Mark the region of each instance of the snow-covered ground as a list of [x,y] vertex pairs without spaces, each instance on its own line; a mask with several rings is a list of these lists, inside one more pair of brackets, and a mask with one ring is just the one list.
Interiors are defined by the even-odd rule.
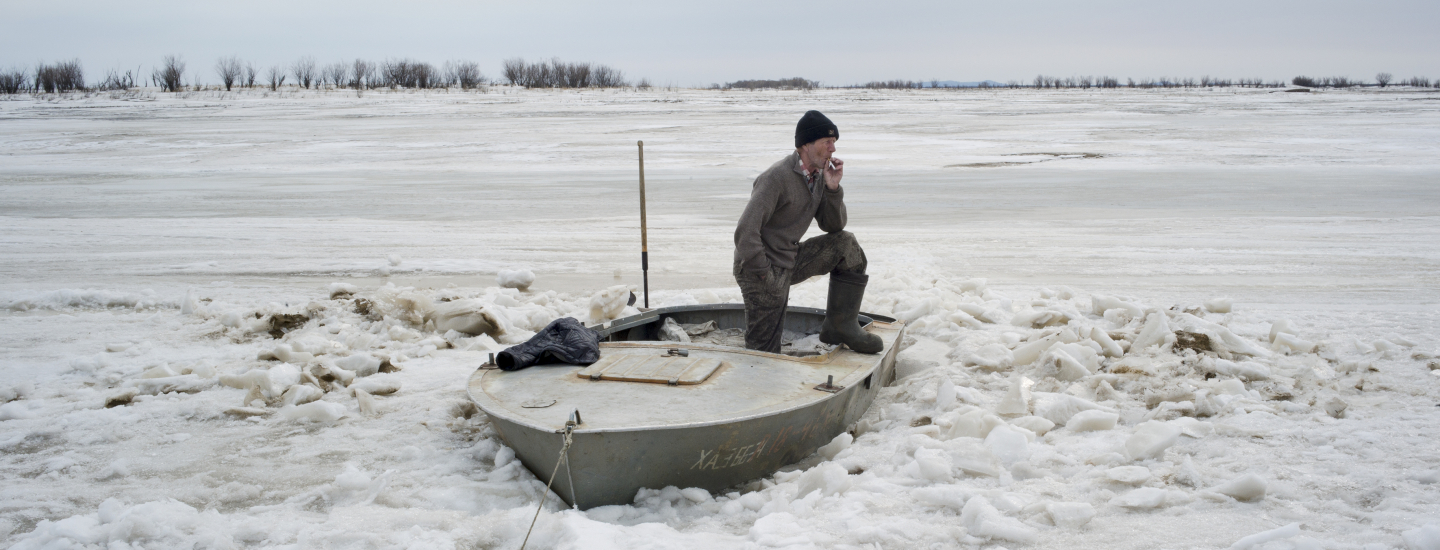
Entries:
[[[901,354],[900,378],[854,430],[820,455],[726,495],[656,487],[628,506],[565,512],[551,499],[531,541],[533,548],[1001,548],[1440,548],[1440,194],[1440,94],[1399,89],[1297,94],[1247,90],[1054,91],[566,92],[495,90],[485,93],[337,92],[130,94],[59,100],[9,96],[0,102],[0,539],[6,547],[518,548],[544,486],[520,466],[465,397],[463,382],[484,355],[564,314],[590,320],[592,295],[618,284],[639,285],[635,140],[645,140],[653,305],[739,300],[730,276],[731,232],[754,176],[785,153],[799,114],[819,108],[839,124],[850,222],[873,266],[865,309],[910,320],[914,342]],[[436,332],[419,318],[442,299],[482,304],[504,325],[496,338]],[[794,303],[823,307],[825,280],[798,285]],[[534,272],[528,291],[500,288],[502,269]],[[1205,334],[1211,352],[1175,347],[1176,335]],[[268,333],[289,315],[299,321],[277,340]]]

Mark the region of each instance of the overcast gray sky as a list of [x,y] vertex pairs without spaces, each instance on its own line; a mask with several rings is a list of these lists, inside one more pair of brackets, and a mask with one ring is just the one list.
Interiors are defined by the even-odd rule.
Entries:
[[501,59],[516,57],[604,63],[657,84],[700,85],[744,79],[800,76],[834,85],[893,79],[1029,80],[1038,74],[1057,76],[1094,75],[1141,78],[1168,76],[1286,79],[1301,74],[1373,79],[1376,72],[1440,77],[1440,3],[1433,0],[1309,0],[1075,1],[1053,0],[831,2],[719,1],[714,2],[444,1],[383,2],[372,0],[324,1],[283,0],[199,1],[0,0],[0,67],[33,67],[37,62],[80,58],[89,78],[98,79],[107,68],[139,68],[144,75],[166,54],[179,54],[203,81],[214,82],[215,59],[233,54],[267,68],[309,55],[324,63],[360,57],[373,60],[404,57],[437,63],[455,59],[477,60],[487,76],[498,76]]

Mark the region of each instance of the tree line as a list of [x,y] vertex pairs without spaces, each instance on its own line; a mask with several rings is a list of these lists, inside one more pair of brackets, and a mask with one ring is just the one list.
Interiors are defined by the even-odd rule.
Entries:
[[[287,64],[261,68],[234,55],[217,59],[213,69],[224,89],[263,87],[275,91],[288,84],[303,89],[352,89],[357,90],[459,88],[467,90],[500,83],[529,88],[612,88],[632,86],[622,72],[607,65],[585,62],[571,63],[555,59],[531,62],[519,57],[504,60],[499,81],[488,79],[473,61],[450,61],[440,65],[408,59],[388,60],[377,62],[361,59],[324,64],[307,55]],[[125,90],[137,87],[143,81],[139,70],[109,70],[99,82],[87,83],[79,59],[40,64],[33,70],[14,68],[0,72],[0,94]],[[1083,76],[1061,77],[1038,75],[1028,83],[1012,80],[1004,84],[983,82],[977,88],[1071,89],[1240,87],[1257,88],[1279,88],[1288,85],[1282,80],[1170,77],[1122,81],[1112,76]],[[1440,88],[1440,81],[1418,76],[1396,81],[1390,73],[1377,73],[1374,84],[1346,77],[1323,77],[1295,76],[1289,84],[1309,88],[1346,88],[1362,86]],[[186,62],[177,55],[165,56],[149,75],[148,83],[169,93],[202,88],[197,74],[189,71]],[[711,85],[709,89],[730,90],[788,89],[809,90],[823,87],[819,81],[796,77],[785,79],[751,79]],[[942,81],[887,80],[841,87],[845,88],[890,89],[944,88]],[[648,79],[641,79],[632,85],[642,89],[651,88]]]
[[[485,76],[475,61],[449,61],[440,66],[410,59],[386,60],[378,62],[361,59],[322,64],[307,55],[288,64],[259,67],[234,55],[217,59],[213,70],[224,90],[261,87],[274,91],[288,84],[303,89],[331,89],[346,88],[355,90],[460,88],[470,90],[496,83]],[[87,87],[80,61],[76,59],[53,63],[41,63],[32,71],[21,67],[0,71],[0,93],[57,93],[85,91],[128,90],[144,82],[138,71],[109,71],[101,81]],[[519,58],[504,61],[504,78],[509,84],[533,88],[610,88],[630,86],[621,71],[606,65],[590,63],[568,63],[557,60],[529,63]],[[198,76],[180,56],[169,55],[154,67],[148,79],[150,85],[170,93],[203,88]],[[636,87],[649,88],[649,80],[641,79]]]
[[[1112,76],[1084,76],[1058,77],[1039,75],[1028,83],[1015,80],[1002,84],[985,81],[977,84],[972,88],[1086,89],[1099,88],[1202,88],[1215,87],[1280,88],[1288,86],[1285,81],[1254,78],[1231,79],[1203,76],[1199,78],[1185,77],[1164,77],[1138,80],[1128,78],[1123,82]],[[1360,86],[1372,86],[1386,87],[1392,84],[1405,86],[1427,88],[1431,87],[1440,88],[1440,80],[1434,81],[1424,77],[1413,77],[1407,80],[1395,81],[1390,73],[1378,73],[1373,84],[1346,77],[1314,77],[1298,76],[1290,80],[1290,85],[1312,88],[1346,88]],[[817,82],[797,78],[785,80],[744,80],[724,85],[712,84],[710,89],[809,89],[822,87]],[[872,81],[842,88],[885,89],[913,89],[954,87],[937,80],[898,80]]]
[[[513,86],[517,85],[527,88],[610,88],[625,87],[629,85],[622,72],[606,65],[585,62],[571,63],[564,62],[557,58],[547,61],[529,62],[522,58],[511,58],[502,62],[502,80]],[[649,80],[643,79],[635,86],[642,88],[650,88]]]
[[819,82],[799,77],[786,79],[768,80],[763,79],[751,80],[739,80],[722,84],[712,84],[710,89],[744,89],[748,90],[761,89],[789,89],[808,90],[821,87]]

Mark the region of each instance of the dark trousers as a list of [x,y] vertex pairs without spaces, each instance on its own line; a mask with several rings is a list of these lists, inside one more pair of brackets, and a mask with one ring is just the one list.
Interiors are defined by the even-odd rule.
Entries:
[[811,238],[800,243],[794,267],[789,269],[772,266],[763,277],[741,271],[739,263],[734,265],[734,275],[741,290],[745,305],[746,321],[745,343],[748,349],[777,353],[781,350],[784,326],[783,319],[791,285],[834,271],[845,271],[864,273],[867,266],[865,254],[852,233],[841,231]]

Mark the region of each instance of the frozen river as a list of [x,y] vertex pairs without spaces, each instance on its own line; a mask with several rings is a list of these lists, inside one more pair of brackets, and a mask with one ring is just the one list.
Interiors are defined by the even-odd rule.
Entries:
[[467,277],[513,266],[531,267],[555,288],[575,290],[605,286],[618,268],[635,280],[639,232],[634,140],[647,141],[652,253],[657,288],[729,286],[730,234],[754,175],[785,153],[794,113],[814,106],[844,122],[838,155],[850,161],[847,187],[852,223],[879,266],[936,265],[951,274],[989,278],[993,284],[1076,284],[1112,292],[1219,292],[1250,300],[1280,296],[1306,302],[1316,293],[1396,304],[1435,301],[1437,262],[1435,206],[1440,203],[1440,119],[1435,94],[1422,92],[1293,94],[1230,90],[1177,92],[848,92],[778,93],[685,91],[374,94],[193,95],[133,101],[2,102],[0,188],[4,284],[12,288],[62,287],[113,280],[161,286],[254,278],[366,276],[394,252],[405,258],[396,276]]
[[[1434,470],[1437,378],[1426,370],[1440,324],[1440,93],[1402,89],[1293,93],[1241,89],[1064,91],[530,91],[495,88],[487,92],[140,93],[57,100],[22,97],[0,100],[0,354],[0,432],[0,537],[7,545],[68,539],[53,523],[69,517],[81,543],[227,540],[237,546],[399,546],[448,541],[490,547],[518,547],[513,524],[538,495],[527,472],[509,472],[483,421],[387,442],[372,439],[446,414],[430,400],[458,398],[464,352],[432,349],[401,374],[407,387],[379,419],[353,413],[323,429],[279,420],[227,421],[219,411],[239,404],[242,390],[220,387],[101,409],[106,395],[164,364],[244,372],[266,341],[216,331],[223,308],[249,312],[325,299],[329,283],[347,282],[369,291],[389,282],[442,292],[481,293],[502,269],[530,269],[538,276],[532,292],[558,291],[550,316],[578,310],[600,288],[640,283],[636,140],[645,142],[652,289],[660,302],[682,303],[702,294],[737,299],[730,271],[732,232],[755,175],[788,153],[795,121],[807,109],[823,110],[839,126],[850,227],[865,245],[872,272],[895,283],[871,291],[872,309],[914,310],[939,287],[985,278],[983,301],[1016,314],[1073,299],[1088,313],[1092,295],[1115,296],[1159,310],[1229,296],[1235,303],[1231,329],[1262,340],[1274,320],[1287,319],[1347,381],[1345,362],[1372,361],[1394,390],[1343,398],[1381,408],[1340,420],[1282,407],[1236,425],[1288,434],[1340,459],[1312,483],[1296,471],[1309,461],[1246,448],[1226,458],[1224,436],[1198,441],[1154,472],[1212,458],[1236,475],[1256,463],[1273,488],[1266,502],[1227,505],[1191,495],[1142,514],[1096,494],[1120,491],[1082,470],[1097,445],[1053,434],[1030,444],[1065,489],[923,481],[1023,495],[997,508],[1049,546],[1209,548],[1303,517],[1297,509],[1344,524],[1304,523],[1305,535],[1271,545],[1324,541],[1325,548],[1404,547],[1401,535],[1440,515]],[[793,506],[866,522],[884,518],[852,490],[818,502],[721,512],[722,502],[652,501],[617,513],[551,514],[549,545],[587,547],[598,536],[617,546],[876,546],[1017,544],[976,523],[902,483],[877,491],[897,500],[905,523],[952,516],[962,532],[873,533],[853,526],[826,540],[766,531],[779,521],[808,533],[824,523]],[[965,336],[932,324],[910,356],[914,379],[891,397],[894,415],[931,414],[941,373],[976,392],[969,406],[994,406],[1009,383],[975,370],[969,354],[1003,336]],[[1395,447],[1375,482],[1390,484],[1366,505],[1341,494],[1351,467],[1374,458],[1344,436],[1358,429]],[[1070,533],[1031,509],[1048,491],[1092,504],[1099,514],[1082,532]],[[107,498],[172,530],[174,539],[102,535]],[[880,430],[871,446],[916,453],[905,425]],[[1236,532],[1192,526],[1177,540],[1165,534],[1198,517],[1244,525]],[[177,314],[190,290],[205,301],[210,316]],[[949,319],[951,302],[942,297],[912,320]],[[143,447],[158,442],[196,455],[151,459]],[[1279,373],[1298,365],[1284,354],[1258,361]],[[797,291],[797,299],[823,302],[823,282]],[[1143,417],[1118,399],[1122,428]],[[254,525],[287,517],[268,539]],[[1144,316],[1105,330],[1140,330]],[[257,455],[281,465],[269,480]],[[212,458],[234,455],[241,465],[216,466]],[[371,528],[365,518],[408,517]]]

